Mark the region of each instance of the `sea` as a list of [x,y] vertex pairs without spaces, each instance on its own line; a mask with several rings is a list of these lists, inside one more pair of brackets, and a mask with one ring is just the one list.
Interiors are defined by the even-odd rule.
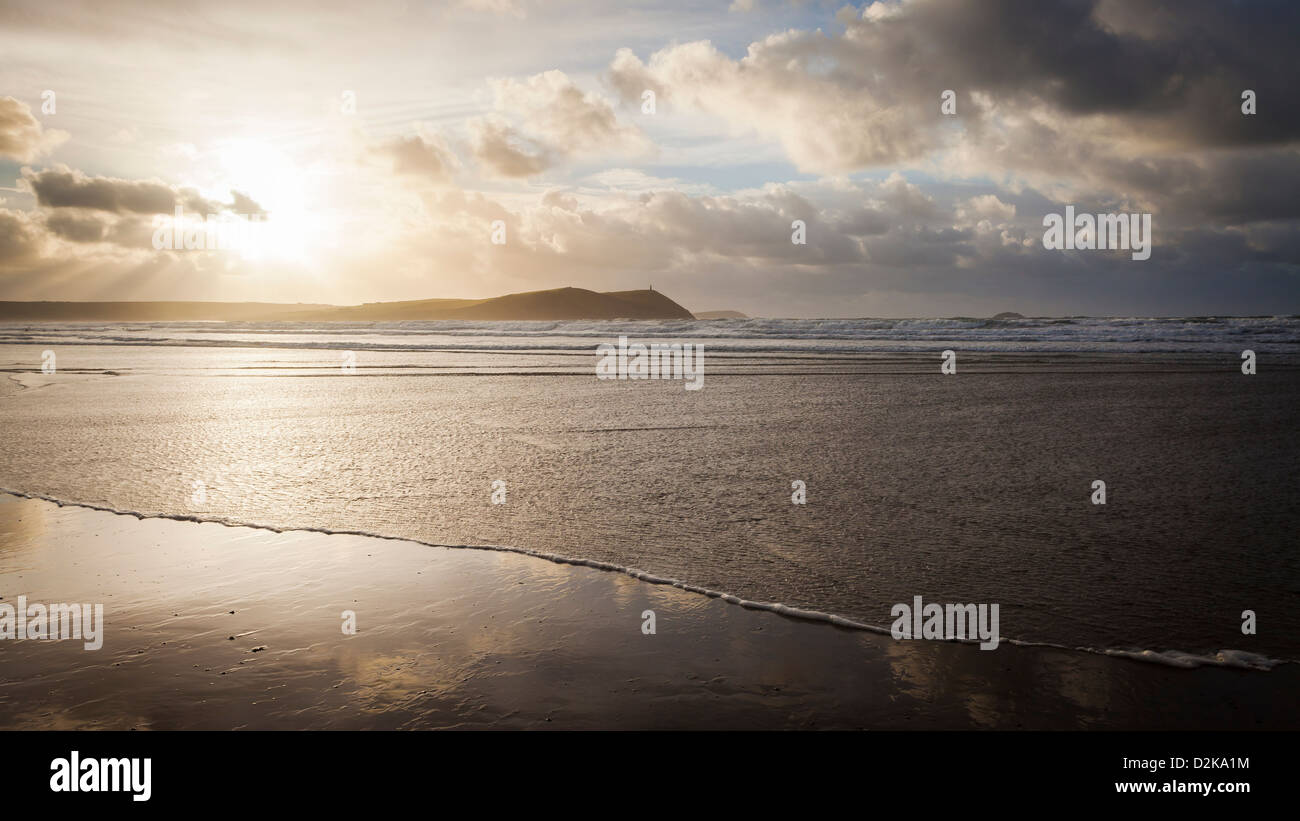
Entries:
[[[354,534],[535,555],[552,562],[583,564],[844,628],[889,632],[894,605],[914,602],[998,604],[1002,641],[1067,648],[1183,667],[1230,666],[1263,671],[1300,658],[1300,316],[1251,317],[735,319],[700,321],[245,323],[2,323],[0,336],[0,491],[146,516]],[[598,345],[702,344],[703,387],[687,391],[684,380],[597,379]]]

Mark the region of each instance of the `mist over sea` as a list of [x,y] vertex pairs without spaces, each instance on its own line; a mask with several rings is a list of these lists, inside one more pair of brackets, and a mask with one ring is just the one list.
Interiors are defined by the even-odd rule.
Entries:
[[[1295,549],[1300,507],[1300,317],[1177,318],[750,320],[604,322],[0,324],[2,489],[148,515],[184,516],[271,527],[360,532],[448,545],[501,546],[630,569],[756,602],[782,603],[888,629],[892,604],[911,601],[999,603],[1003,639],[1115,652],[1158,653],[1169,664],[1214,658],[1255,666],[1300,657],[1300,557]],[[680,382],[596,380],[596,344],[631,340],[704,343],[705,388],[688,392]],[[1248,348],[1258,355],[1258,373],[1244,376],[1239,355]],[[940,374],[940,352],[957,351],[957,375]],[[1241,612],[1259,613],[1258,635],[1242,636]],[[807,482],[807,505],[791,504],[793,480]],[[1089,502],[1097,478],[1107,482],[1107,504]],[[495,480],[506,481],[507,504],[489,501]],[[40,372],[45,350],[57,354],[57,373]]]

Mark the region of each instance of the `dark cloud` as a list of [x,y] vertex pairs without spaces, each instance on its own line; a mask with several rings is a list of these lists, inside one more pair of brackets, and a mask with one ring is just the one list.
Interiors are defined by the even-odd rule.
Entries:
[[205,215],[229,212],[240,214],[265,214],[264,209],[255,201],[238,191],[231,191],[232,203],[226,204],[209,200],[192,188],[178,188],[159,182],[88,176],[77,170],[59,166],[39,172],[24,168],[21,180],[36,198],[37,206],[57,211],[64,209],[77,213],[51,215],[46,222],[57,235],[80,242],[90,241],[83,238],[94,233],[93,224],[101,224],[101,235],[106,234],[113,223],[100,221],[84,212],[98,212],[122,216],[139,215],[172,214],[178,206],[187,212]]
[[82,208],[115,213],[131,212],[144,214],[171,213],[179,200],[177,192],[163,183],[135,181],[101,177],[90,177],[61,165],[55,169],[36,172],[24,169],[23,178],[41,206],[55,208]]
[[[874,19],[870,13],[848,23],[846,46],[833,52],[844,61],[861,63],[860,70],[873,70],[917,93],[932,92],[936,82],[965,94],[984,92],[1001,105],[1044,103],[1065,116],[1109,115],[1148,135],[1154,127],[1161,136],[1191,145],[1249,145],[1292,141],[1300,137],[1300,100],[1292,91],[1300,82],[1300,70],[1293,58],[1295,37],[1300,31],[1300,5],[1293,2],[1226,3],[1221,0],[1061,0],[1049,3],[1020,0],[912,0],[901,5],[897,14]],[[1261,103],[1255,116],[1242,116],[1240,99],[1244,89],[1255,90]]]
[[98,242],[103,240],[111,223],[103,220],[96,215],[71,212],[54,212],[46,218],[45,225],[55,235],[73,242],[84,243]]
[[[1065,0],[1049,3],[1020,0],[909,0],[841,11],[844,34],[789,30],[752,43],[742,59],[731,59],[705,40],[668,47],[644,62],[622,49],[611,63],[608,82],[629,104],[638,104],[644,89],[655,90],[661,103],[702,110],[779,140],[800,169],[836,173],[917,158],[948,145],[946,129],[958,124],[991,160],[997,144],[1036,144],[1038,135],[1094,143],[1094,150],[1121,155],[1160,153],[1164,149],[1288,144],[1300,138],[1300,71],[1293,57],[1295,36],[1300,32],[1300,4],[1270,2]],[[940,93],[950,89],[958,94],[957,118],[940,116]],[[1257,114],[1243,115],[1241,94],[1248,88],[1257,94]]]

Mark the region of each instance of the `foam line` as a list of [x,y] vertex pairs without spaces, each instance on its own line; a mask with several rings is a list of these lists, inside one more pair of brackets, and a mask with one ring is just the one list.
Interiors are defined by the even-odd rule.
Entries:
[[[314,527],[280,528],[268,525],[186,514],[147,513],[61,499],[43,494],[19,491],[0,487],[0,493],[20,498],[40,500],[56,504],[145,519],[160,519],[256,529],[277,533],[294,532],[310,532],[328,535],[345,535],[404,542],[425,546],[515,553],[560,564],[587,567],[604,571],[621,573],[650,584],[669,586],[752,610],[760,610],[799,620],[825,623],[844,628],[890,636],[890,628],[860,622],[827,612],[796,607],[782,603],[747,600],[735,595],[629,567],[592,559],[579,558],[514,546],[477,544],[445,544],[358,530],[336,530]],[[1282,664],[1300,663],[1289,659],[1274,659],[1245,651],[1225,649],[1212,654],[1196,654],[1173,650],[1162,651],[1135,649],[1076,647],[1050,643],[1001,638],[1012,645],[1090,653],[1186,669],[1207,666],[1266,671]],[[978,638],[952,642],[974,645],[979,643]]]

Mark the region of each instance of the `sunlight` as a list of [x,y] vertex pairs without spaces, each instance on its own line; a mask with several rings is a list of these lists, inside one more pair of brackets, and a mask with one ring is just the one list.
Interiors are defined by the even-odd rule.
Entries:
[[[309,179],[286,153],[264,142],[249,140],[235,140],[219,148],[218,157],[230,189],[249,197],[266,212],[249,235],[249,241],[240,244],[238,252],[243,259],[260,261],[273,260],[306,263],[311,256],[308,250],[315,246],[320,230],[317,219],[307,211]],[[257,220],[258,214],[242,215]]]

